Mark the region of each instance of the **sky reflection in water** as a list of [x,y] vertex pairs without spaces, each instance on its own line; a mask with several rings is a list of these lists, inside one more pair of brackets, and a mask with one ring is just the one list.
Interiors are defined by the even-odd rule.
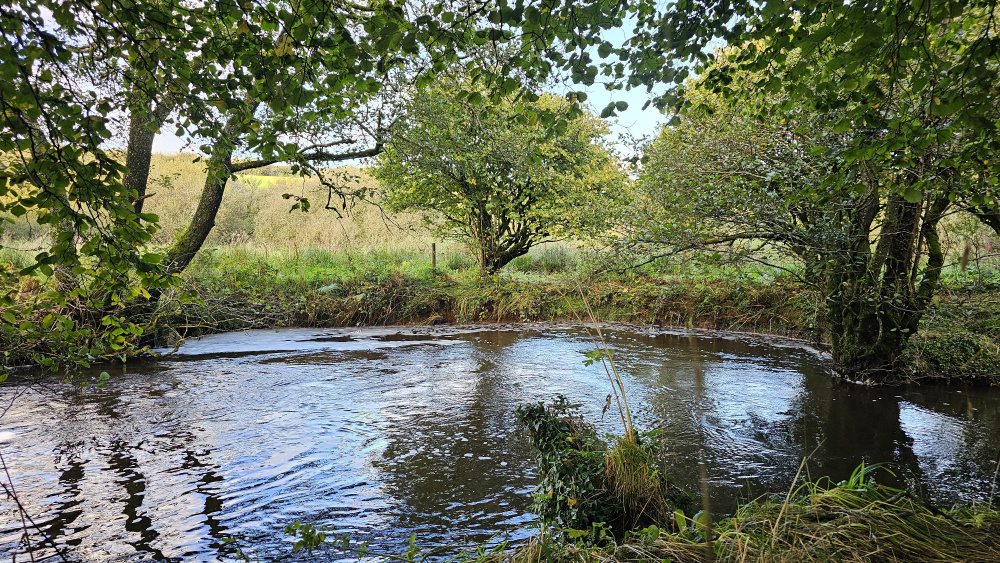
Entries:
[[[221,540],[231,536],[266,560],[294,559],[281,529],[294,520],[319,522],[385,550],[402,551],[412,532],[422,545],[450,549],[504,533],[515,540],[526,538],[534,468],[524,431],[512,419],[516,405],[567,395],[603,432],[620,432],[621,422],[614,410],[600,416],[610,386],[602,368],[581,363],[594,344],[578,327],[536,326],[254,331],[213,336],[188,343],[170,360],[129,367],[127,374],[115,373],[106,388],[78,388],[52,380],[29,388],[0,420],[0,448],[20,497],[36,521],[76,559],[94,561],[161,559],[208,561],[231,559],[235,548]],[[1000,390],[949,388],[872,389],[839,383],[828,375],[814,352],[780,340],[703,334],[653,333],[621,329],[608,332],[639,427],[663,430],[667,469],[686,489],[698,491],[697,452],[705,447],[714,511],[729,512],[739,501],[787,489],[804,455],[809,455],[808,474],[846,478],[861,460],[890,462],[897,476],[883,475],[882,482],[913,485],[938,505],[987,500],[1000,445]],[[11,502],[0,502],[0,555],[19,551],[20,526]],[[26,389],[20,382],[0,386],[3,405]],[[704,394],[698,399],[694,374],[700,369]],[[705,424],[697,423],[699,400]]]

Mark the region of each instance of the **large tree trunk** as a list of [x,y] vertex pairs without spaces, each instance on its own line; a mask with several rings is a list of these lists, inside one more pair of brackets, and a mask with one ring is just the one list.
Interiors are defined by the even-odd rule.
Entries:
[[513,259],[528,253],[534,242],[530,228],[526,225],[511,221],[505,217],[494,217],[486,212],[479,215],[474,214],[470,222],[473,226],[471,234],[471,245],[476,252],[476,259],[482,275],[491,275],[495,274]]
[[166,272],[170,274],[179,273],[186,269],[201,248],[215,224],[215,220],[221,204],[226,185],[231,175],[231,149],[224,149],[213,155],[209,160],[208,171],[196,210],[188,226],[177,239],[166,255]]
[[[171,274],[179,273],[186,269],[201,248],[213,228],[222,200],[227,182],[234,172],[232,158],[237,142],[236,136],[239,129],[240,118],[234,117],[223,129],[222,133],[215,145],[208,163],[206,177],[197,208],[188,226],[179,236],[172,247],[167,251],[165,259],[166,273]],[[261,103],[252,100],[248,94],[244,102],[243,115],[248,117],[254,115]]]
[[[512,214],[502,209],[504,205],[496,206],[492,211],[486,201],[480,202],[469,215],[467,226],[468,244],[474,250],[481,275],[493,275],[514,259],[528,253],[530,249],[544,233],[537,227],[533,227],[530,220],[519,220],[512,218]],[[534,203],[534,198],[529,198],[519,203],[514,211],[522,216],[525,215]]]
[[[909,203],[896,193],[886,200],[875,252],[871,252],[866,230],[870,228],[874,219],[868,202],[863,202],[857,211],[855,243],[838,269],[841,275],[831,276],[828,288],[828,318],[830,322],[833,357],[843,374],[853,379],[884,381],[898,374],[900,358],[908,340],[917,330],[921,319],[937,289],[944,258],[937,229],[941,217],[949,204],[946,198],[920,203]],[[920,269],[922,249],[926,249],[927,264]]]
[[128,145],[126,155],[126,167],[130,170],[123,179],[123,186],[127,192],[134,192],[132,199],[133,206],[136,213],[141,213],[144,202],[147,197],[147,190],[154,139],[157,131],[163,124],[172,107],[168,101],[156,104],[156,109],[151,111],[148,115],[142,112],[133,110],[130,117]]

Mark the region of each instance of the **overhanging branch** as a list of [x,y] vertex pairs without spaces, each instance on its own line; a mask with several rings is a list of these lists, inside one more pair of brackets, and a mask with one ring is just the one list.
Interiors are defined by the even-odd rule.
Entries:
[[[339,153],[333,153],[325,151],[319,151],[300,154],[296,160],[307,162],[342,162],[342,161],[375,156],[383,151],[383,143],[377,143],[373,148]],[[293,162],[293,159],[285,158],[276,158],[274,159],[261,159],[236,163],[229,166],[230,173],[236,173],[261,167],[284,162]],[[336,144],[348,144],[354,141],[341,141],[320,146],[327,147]],[[305,150],[311,150],[311,146]]]

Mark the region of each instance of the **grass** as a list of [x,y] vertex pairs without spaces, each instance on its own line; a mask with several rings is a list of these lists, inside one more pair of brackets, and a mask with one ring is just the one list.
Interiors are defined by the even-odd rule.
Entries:
[[[458,242],[434,238],[417,214],[384,215],[373,205],[359,205],[336,212],[323,209],[327,195],[316,180],[288,175],[287,168],[272,167],[234,178],[225,193],[214,231],[187,275],[186,287],[203,302],[183,305],[167,301],[161,322],[176,322],[179,334],[269,326],[336,326],[362,324],[573,320],[586,315],[585,298],[600,318],[614,322],[769,333],[822,341],[825,329],[821,301],[815,293],[798,289],[788,272],[751,262],[736,266],[705,256],[689,261],[659,260],[635,270],[619,271],[614,254],[581,249],[569,241],[540,245],[510,263],[498,277],[481,279],[475,275],[473,260]],[[950,255],[960,256],[963,248],[974,248],[968,270],[953,263],[946,271],[945,286],[905,353],[912,378],[939,377],[1000,382],[1000,278],[992,240],[975,224],[960,223],[956,217],[945,231]],[[183,154],[171,156],[154,155],[146,211],[159,215],[160,225],[153,246],[165,249],[193,215],[204,179],[203,163]],[[29,265],[34,255],[48,245],[48,232],[30,213],[6,223],[0,238],[0,265],[12,271]],[[312,212],[290,212],[291,202],[281,197],[287,193],[311,198]],[[342,169],[361,185],[373,186],[357,169]],[[431,268],[431,245],[435,245],[437,268]]]
[[954,276],[949,279],[936,298],[935,306],[922,318],[920,330],[910,341],[906,351],[906,361],[914,378],[962,379],[968,381],[998,381],[1000,372],[1000,275],[990,272],[980,272],[973,276]]
[[[175,308],[177,327],[182,336],[212,331],[279,326],[335,326],[495,322],[574,321],[588,317],[587,303],[601,320],[648,325],[767,333],[821,341],[824,328],[821,305],[818,295],[801,289],[777,270],[698,267],[700,271],[654,270],[598,273],[588,254],[568,246],[555,251],[544,247],[535,250],[527,259],[513,262],[496,277],[479,278],[465,252],[456,245],[438,244],[438,268],[431,268],[430,249],[371,246],[337,250],[321,248],[274,248],[253,244],[217,246],[201,253],[187,275],[187,287],[204,302]],[[912,378],[943,377],[1000,384],[1000,279],[973,283],[954,279],[943,289],[906,351]],[[566,264],[562,271],[545,274],[536,267],[544,256],[557,253]]]
[[523,548],[507,554],[505,559],[514,563],[543,560],[556,561],[635,562],[664,561],[700,563],[707,560],[706,545],[710,546],[712,559],[721,562],[759,562],[763,563],[806,562],[915,562],[1000,561],[1000,513],[986,507],[960,508],[944,511],[933,508],[901,490],[881,486],[867,478],[833,485],[827,481],[805,483],[790,500],[767,498],[742,506],[733,516],[720,520],[714,528],[712,542],[705,544],[702,529],[693,519],[677,532],[653,527],[635,531],[624,541],[590,547],[561,541],[555,537],[540,536]]
[[247,245],[218,248],[201,253],[188,274],[188,287],[206,302],[202,305],[185,306],[188,321],[178,323],[183,330],[223,330],[269,326],[339,326],[450,322],[513,322],[573,320],[586,313],[585,297],[602,320],[732,330],[751,330],[804,336],[802,311],[811,308],[811,296],[790,290],[785,286],[746,280],[734,285],[730,280],[657,279],[639,274],[613,275],[580,274],[581,264],[571,273],[543,275],[511,269],[494,277],[482,278],[455,259],[439,260],[439,267],[432,270],[428,254],[406,249],[374,249],[343,252],[319,249],[277,250]]
[[642,522],[668,522],[674,509],[666,503],[668,483],[657,469],[657,462],[652,451],[635,440],[623,437],[617,439],[605,456],[605,479],[610,492],[623,507],[626,515],[632,521],[627,523],[633,527]]
[[[909,562],[1000,561],[1000,514],[991,503],[942,510],[929,505],[906,490],[880,485],[874,477],[889,470],[879,465],[859,465],[849,479],[835,484],[828,477],[813,481],[802,478],[805,459],[785,494],[766,496],[740,506],[734,514],[713,524],[704,510],[690,517],[691,502],[677,502],[687,494],[673,491],[657,469],[657,449],[643,446],[643,441],[618,437],[608,450],[594,438],[594,430],[577,415],[563,396],[550,406],[531,404],[518,408],[518,420],[524,424],[538,455],[539,477],[533,508],[540,517],[540,532],[529,544],[496,556],[494,560],[512,563],[557,562],[732,562]],[[593,452],[605,456],[599,470],[584,463]],[[560,504],[564,497],[577,498],[588,493],[580,503]],[[580,504],[586,504],[586,513],[574,512]],[[624,515],[625,530],[619,528]]]

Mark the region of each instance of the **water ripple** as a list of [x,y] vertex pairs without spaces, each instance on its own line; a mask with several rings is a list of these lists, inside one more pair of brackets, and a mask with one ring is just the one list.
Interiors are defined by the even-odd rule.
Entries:
[[[81,561],[232,561],[237,545],[222,541],[232,537],[263,560],[294,560],[281,528],[296,520],[318,522],[387,551],[402,551],[413,532],[424,546],[439,547],[484,540],[504,531],[516,541],[526,538],[534,470],[529,444],[512,417],[516,405],[567,395],[602,432],[622,432],[616,412],[600,413],[610,386],[602,368],[581,363],[594,343],[575,327],[515,326],[498,330],[476,327],[253,331],[212,336],[188,343],[168,360],[115,373],[106,388],[76,388],[54,380],[29,390],[1,420],[0,447],[21,500],[44,531]],[[920,482],[931,499],[944,504],[983,499],[1000,439],[1000,394],[995,390],[928,390],[882,391],[835,384],[815,354],[781,341],[621,330],[606,334],[624,370],[624,384],[641,428],[661,430],[665,468],[690,490],[699,490],[694,464],[702,455],[709,461],[713,507],[720,513],[760,493],[786,490],[803,456],[810,454],[810,472],[844,478],[862,460],[895,462],[901,481]],[[21,553],[19,521],[0,518],[0,554]],[[0,400],[25,388],[11,381],[0,388]],[[38,559],[58,559],[51,547],[39,546]],[[0,500],[2,514],[17,515],[10,504]]]

